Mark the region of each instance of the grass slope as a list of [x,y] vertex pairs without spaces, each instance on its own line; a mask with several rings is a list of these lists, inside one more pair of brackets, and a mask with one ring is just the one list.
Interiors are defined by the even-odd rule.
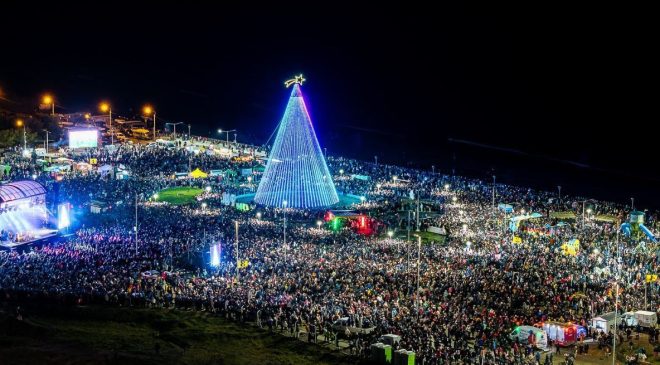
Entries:
[[93,306],[51,310],[35,313],[28,311],[24,321],[17,321],[8,315],[0,313],[0,364],[254,364],[267,365],[294,364],[298,365],[351,364],[352,360],[333,353],[327,349],[275,334],[249,326],[244,326],[202,313],[164,310],[152,310],[100,307]]

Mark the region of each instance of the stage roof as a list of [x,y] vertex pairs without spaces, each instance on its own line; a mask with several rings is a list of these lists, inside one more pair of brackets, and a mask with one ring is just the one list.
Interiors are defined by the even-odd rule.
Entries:
[[0,186],[0,202],[8,202],[17,200],[41,195],[45,195],[46,192],[44,187],[40,184],[34,181],[27,180],[25,181],[19,181],[6,184]]

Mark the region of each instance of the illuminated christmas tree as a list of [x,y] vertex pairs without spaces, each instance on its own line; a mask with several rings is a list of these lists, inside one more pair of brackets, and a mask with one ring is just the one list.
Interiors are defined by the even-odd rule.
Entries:
[[281,122],[262,178],[259,184],[254,201],[267,206],[306,208],[326,207],[337,203],[339,199],[316,135],[309,115],[306,108],[300,86],[304,80],[301,75],[285,83],[287,87],[293,86],[292,92]]

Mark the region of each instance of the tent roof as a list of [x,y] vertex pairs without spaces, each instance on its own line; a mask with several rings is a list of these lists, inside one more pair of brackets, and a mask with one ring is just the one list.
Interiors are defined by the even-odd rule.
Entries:
[[190,176],[194,178],[203,178],[208,177],[208,174],[202,171],[198,168],[195,169],[195,170],[190,173]]
[[40,184],[34,181],[27,180],[23,181],[19,181],[2,185],[0,187],[0,202],[7,202],[31,197],[40,195],[44,195],[46,192],[44,187]]

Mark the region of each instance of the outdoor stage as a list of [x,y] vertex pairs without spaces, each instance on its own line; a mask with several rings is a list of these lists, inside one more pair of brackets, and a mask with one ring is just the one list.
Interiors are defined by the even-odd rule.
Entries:
[[[13,249],[24,245],[28,245],[57,236],[59,222],[48,210],[45,204],[45,188],[37,182],[27,180],[0,185],[0,249]],[[68,206],[65,213],[68,227]]]

